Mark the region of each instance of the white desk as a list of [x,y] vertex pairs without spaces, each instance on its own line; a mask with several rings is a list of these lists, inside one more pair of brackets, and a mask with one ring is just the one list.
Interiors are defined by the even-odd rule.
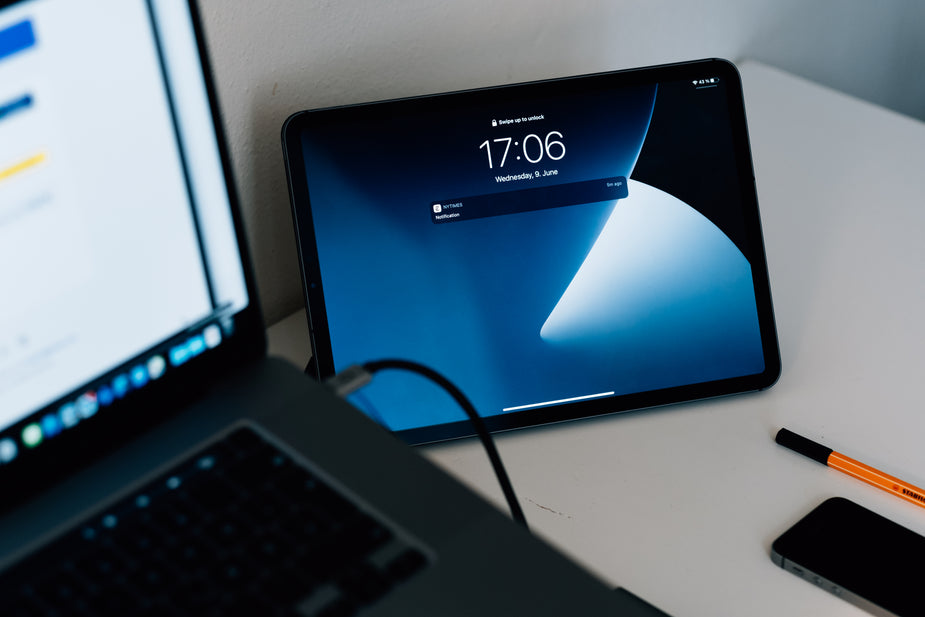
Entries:
[[[774,538],[825,497],[843,495],[925,535],[925,511],[775,445],[772,437],[782,425],[920,486],[925,486],[925,407],[919,398],[925,363],[925,125],[756,63],[744,63],[741,68],[784,369],[779,383],[767,392],[514,432],[497,436],[499,448],[532,528],[606,580],[621,584],[675,616],[862,615],[866,614],[771,564],[768,551]],[[503,499],[477,440],[422,447],[421,452],[503,507]],[[304,313],[300,312],[270,329],[271,351],[304,365],[309,355]]]

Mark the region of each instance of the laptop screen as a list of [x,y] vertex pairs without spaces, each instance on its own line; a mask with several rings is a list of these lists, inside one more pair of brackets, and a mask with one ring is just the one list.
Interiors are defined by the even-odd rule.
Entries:
[[0,308],[0,471],[79,434],[82,441],[116,411],[140,400],[159,383],[172,383],[191,364],[231,343],[251,298],[231,206],[232,198],[200,56],[195,17],[184,0],[35,0],[0,4]]

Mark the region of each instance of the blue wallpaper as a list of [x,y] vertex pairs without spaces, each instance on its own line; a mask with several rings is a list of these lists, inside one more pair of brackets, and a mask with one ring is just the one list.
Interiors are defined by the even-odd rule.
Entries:
[[[689,156],[682,152],[651,152],[643,149],[658,105],[683,108],[659,87],[639,86],[611,92],[481,104],[432,112],[419,106],[362,121],[322,123],[303,138],[306,174],[335,367],[391,356],[421,361],[452,378],[486,417],[504,409],[580,397],[634,392],[762,372],[763,358],[749,261],[728,234],[698,208],[659,188],[658,175],[671,175],[672,163],[660,168],[658,156]],[[430,217],[433,202],[465,204],[465,197],[615,177],[628,178],[628,197],[436,225]],[[394,373],[376,380],[353,402],[393,430],[459,421],[464,415],[443,392],[413,375]],[[641,154],[655,161],[644,182],[632,176]],[[711,201],[708,188],[694,198]]]

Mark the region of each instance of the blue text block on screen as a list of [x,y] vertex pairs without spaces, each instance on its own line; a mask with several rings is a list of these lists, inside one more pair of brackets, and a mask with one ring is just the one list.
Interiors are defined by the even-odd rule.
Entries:
[[0,30],[0,61],[32,47],[36,42],[32,21],[26,20]]

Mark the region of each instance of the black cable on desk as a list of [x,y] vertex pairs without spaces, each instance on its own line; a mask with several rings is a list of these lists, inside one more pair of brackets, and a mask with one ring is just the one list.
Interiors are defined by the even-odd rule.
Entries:
[[468,417],[489,458],[511,512],[512,519],[528,529],[525,517],[517,499],[510,481],[490,434],[481,418],[468,398],[448,379],[429,367],[412,361],[397,359],[387,359],[365,363],[362,367],[357,366],[349,367],[326,381],[328,385],[334,388],[337,394],[343,397],[370,382],[372,374],[387,369],[405,370],[416,373],[429,379],[444,388],[462,408]]

